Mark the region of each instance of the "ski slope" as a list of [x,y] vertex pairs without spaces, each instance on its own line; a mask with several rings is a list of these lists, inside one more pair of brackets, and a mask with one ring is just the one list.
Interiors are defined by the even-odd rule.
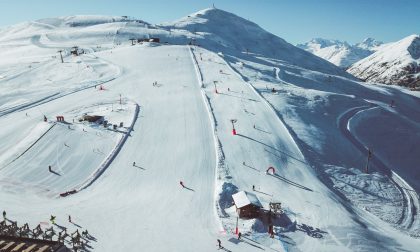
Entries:
[[[390,132],[384,120],[394,121],[400,130],[418,130],[420,100],[397,89],[364,85],[333,65],[311,55],[264,31],[253,23],[217,9],[207,9],[171,23],[156,26],[135,20],[112,17],[80,16],[41,20],[6,29],[0,36],[0,46],[11,46],[12,41],[22,43],[21,49],[14,47],[12,55],[22,58],[29,48],[36,48],[27,64],[37,66],[30,68],[12,57],[2,57],[0,105],[0,140],[0,207],[6,210],[8,219],[34,227],[40,223],[47,229],[50,215],[57,215],[57,228],[66,227],[70,232],[86,230],[95,238],[88,242],[88,249],[95,251],[218,251],[217,239],[221,240],[224,251],[415,251],[420,244],[418,237],[418,190],[413,169],[418,160],[415,156],[405,161],[392,155],[389,142],[402,136],[397,132],[391,133],[392,139],[375,137],[366,122],[375,125],[375,132]],[[270,202],[281,202],[284,214],[274,222],[275,237],[271,239],[267,233],[268,223],[261,219],[239,220],[238,227],[243,236],[242,241],[235,238],[236,216],[231,195],[242,190],[253,192],[267,211]],[[224,26],[223,33],[230,33],[237,27],[254,30],[269,40],[269,46],[259,45],[249,52],[244,51],[254,43],[252,36],[236,40],[238,33],[232,33],[222,44],[208,34],[217,33],[224,16],[232,21],[232,27]],[[50,56],[61,48],[68,50],[74,41],[89,53],[79,56],[64,55],[64,62]],[[115,129],[77,120],[85,114],[102,114],[111,124],[124,125]],[[128,38],[134,35],[141,37],[160,36],[170,44],[145,43],[132,46]],[[372,174],[363,174],[366,145],[373,148],[377,162],[372,162]],[[401,149],[416,148],[417,135],[407,138]],[[380,113],[365,112],[357,114],[358,109],[370,108],[372,103]],[[58,195],[74,188],[77,192],[66,197]],[[191,35],[201,46],[187,45]],[[275,174],[266,174],[267,167],[275,167]],[[54,122],[57,115],[64,116],[65,122]],[[232,119],[236,120],[235,127],[237,135],[232,134]],[[281,47],[280,53],[269,54],[277,46]],[[383,163],[388,169],[382,171],[377,163]],[[397,107],[387,105],[393,99]],[[68,222],[68,215],[72,217],[73,223]],[[45,114],[49,122],[42,122]]]

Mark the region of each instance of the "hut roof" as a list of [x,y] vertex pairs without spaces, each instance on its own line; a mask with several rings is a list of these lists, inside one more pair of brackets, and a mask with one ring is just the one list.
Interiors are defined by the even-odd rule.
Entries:
[[103,120],[104,118],[104,116],[94,115],[83,115],[82,118],[82,120],[92,122],[96,122],[100,120]]
[[262,205],[255,194],[243,191],[241,191],[233,195],[232,196],[232,197],[236,206],[236,207],[241,208],[243,207],[251,204],[258,207],[263,207]]

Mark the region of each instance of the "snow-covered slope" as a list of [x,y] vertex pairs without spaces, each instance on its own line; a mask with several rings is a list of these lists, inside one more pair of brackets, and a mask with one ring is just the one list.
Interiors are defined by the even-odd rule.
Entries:
[[274,58],[290,64],[317,71],[350,77],[350,75],[345,75],[341,69],[335,67],[328,62],[318,58],[307,52],[296,47],[282,39],[264,30],[255,23],[222,10],[216,9],[205,9],[176,21],[163,26],[169,29],[184,29],[193,32],[186,36],[196,39],[197,43],[206,48],[212,50],[217,50],[231,54],[246,54],[258,56],[270,55]]
[[318,71],[331,73],[349,77],[350,75],[326,61],[322,60],[303,50],[299,49],[280,38],[264,30],[255,23],[219,9],[210,8],[195,13],[176,21],[159,25],[152,25],[140,20],[117,17],[91,16],[76,16],[44,19],[33,22],[29,22],[3,29],[0,33],[0,41],[14,43],[30,39],[33,44],[52,48],[79,46],[89,50],[97,50],[111,47],[116,44],[129,43],[128,38],[143,38],[158,37],[164,42],[183,44],[193,43],[198,44],[208,49],[225,52],[258,55],[271,55],[278,59],[291,64]]
[[376,52],[368,57],[354,64],[348,71],[354,75],[365,81],[389,84],[396,84],[404,86],[420,86],[420,35],[411,35],[397,42],[385,45]]
[[378,49],[383,43],[370,38],[366,38],[363,42],[351,45],[346,42],[341,41],[337,40],[330,40],[319,38],[315,38],[304,44],[299,44],[296,46],[312,53],[317,56],[327,60],[336,65],[345,69],[349,67],[354,63],[368,56]]
[[[12,221],[59,230],[65,227],[69,233],[88,229],[91,236],[84,239],[88,251],[216,251],[219,238],[225,251],[415,251],[419,246],[419,207],[420,175],[415,168],[420,161],[418,156],[403,153],[417,153],[420,136],[407,133],[419,131],[420,121],[420,99],[393,88],[365,85],[333,64],[293,46],[246,20],[218,9],[206,9],[171,23],[156,25],[123,17],[83,16],[53,18],[20,24],[0,31],[0,115],[0,190],[1,208],[6,210],[8,222]],[[257,219],[238,219],[231,195],[242,190],[254,193],[264,208]],[[77,120],[84,114],[102,114],[115,128]],[[367,145],[375,151],[367,175],[364,171]],[[159,37],[162,43],[141,42],[131,46],[130,38],[148,38]],[[269,209],[272,202],[281,203],[282,213],[271,217]],[[71,46],[78,46],[87,53],[76,56],[68,54]],[[271,223],[275,232],[273,239],[266,233]],[[56,225],[48,222],[50,215],[57,215]],[[60,192],[77,191],[66,197],[59,197]],[[55,116],[64,116],[66,122],[56,122]],[[236,226],[242,234],[242,240],[236,239]],[[64,50],[62,64],[58,52]],[[232,119],[237,135],[232,134]],[[391,144],[400,136],[399,145]],[[275,172],[265,172],[272,166]],[[64,243],[72,245],[67,237]]]

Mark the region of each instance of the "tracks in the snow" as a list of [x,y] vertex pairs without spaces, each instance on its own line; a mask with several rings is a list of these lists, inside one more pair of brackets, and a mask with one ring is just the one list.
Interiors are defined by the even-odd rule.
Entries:
[[[413,188],[399,176],[383,163],[378,157],[373,154],[371,159],[376,168],[387,175],[399,190],[404,200],[404,205],[401,217],[397,223],[399,227],[408,231],[409,232],[418,232],[419,226],[420,225],[418,215],[419,208],[420,206],[419,197]],[[380,106],[372,105],[367,105],[349,109],[340,116],[337,121],[337,125],[342,133],[361,153],[368,153],[368,148],[361,143],[351,132],[349,128],[349,120],[358,113],[362,113],[372,109],[376,109]]]

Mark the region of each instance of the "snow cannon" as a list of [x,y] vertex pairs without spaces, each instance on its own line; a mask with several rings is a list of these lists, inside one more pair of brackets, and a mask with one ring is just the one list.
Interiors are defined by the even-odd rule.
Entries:
[[270,167],[266,170],[266,174],[270,174],[270,172],[271,170],[271,174],[274,175],[275,174],[275,170],[274,167]]

